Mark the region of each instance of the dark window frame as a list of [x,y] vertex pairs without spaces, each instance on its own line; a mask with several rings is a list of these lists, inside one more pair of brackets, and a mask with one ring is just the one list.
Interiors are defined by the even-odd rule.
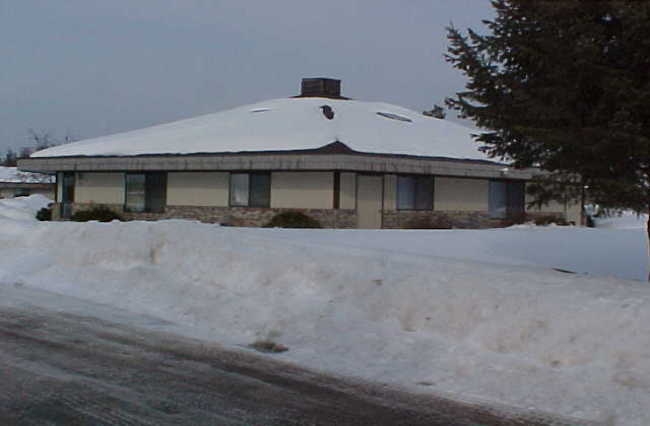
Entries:
[[[123,208],[124,212],[141,213],[164,213],[167,203],[166,197],[167,191],[167,172],[126,172],[124,175],[124,199]],[[128,179],[129,176],[144,176],[143,188],[144,206],[142,210],[134,209],[128,205],[129,188]],[[154,197],[155,194],[159,197]]]
[[[228,195],[228,207],[247,208],[270,208],[271,202],[271,180],[272,172],[247,172],[249,171],[241,172],[235,171],[229,173],[229,182],[228,186],[229,190]],[[233,175],[248,175],[248,194],[246,204],[233,204]],[[256,177],[263,177],[266,181],[266,186],[264,189],[264,193],[263,202],[259,203],[257,199],[253,199],[255,195],[260,193],[253,190],[254,181]]]
[[75,195],[76,179],[75,172],[61,172],[61,189],[60,212],[60,216],[65,219],[69,219],[72,214],[72,206],[75,201]]
[[[396,180],[395,200],[396,206],[396,210],[401,211],[435,211],[435,176],[431,175],[407,174],[398,174]],[[405,208],[400,206],[400,178],[407,178],[414,179],[414,185],[413,192],[415,197],[413,205],[413,208]],[[428,204],[426,208],[418,207],[418,195],[421,192],[417,189],[424,179],[430,180],[431,192],[430,196],[431,198],[430,207]]]
[[333,184],[333,202],[332,206],[334,210],[336,210],[340,209],[340,196],[341,180],[341,176],[340,172],[336,171],[333,178],[334,179]]
[[[520,180],[502,179],[489,179],[488,198],[488,213],[491,218],[501,219],[522,214],[526,213],[525,198],[526,190],[524,181]],[[504,190],[503,198],[505,210],[503,213],[499,212],[492,204],[493,199],[491,194],[493,190],[491,186],[498,183],[503,184],[505,189]]]

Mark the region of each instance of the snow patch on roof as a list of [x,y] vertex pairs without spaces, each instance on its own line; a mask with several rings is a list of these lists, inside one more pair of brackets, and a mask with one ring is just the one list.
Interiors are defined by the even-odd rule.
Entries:
[[15,167],[6,167],[0,166],[0,183],[51,183],[55,181],[52,176],[46,174],[27,172],[20,171]]
[[[49,148],[32,154],[34,158],[69,156],[123,156],[153,154],[231,153],[317,149],[339,140],[353,150],[361,152],[479,160],[488,160],[487,156],[478,150],[479,145],[470,137],[474,130],[450,121],[432,118],[412,110],[385,103],[317,98],[290,98],[271,100],[184,120]],[[321,110],[323,104],[330,105],[336,115],[330,120],[326,119]]]

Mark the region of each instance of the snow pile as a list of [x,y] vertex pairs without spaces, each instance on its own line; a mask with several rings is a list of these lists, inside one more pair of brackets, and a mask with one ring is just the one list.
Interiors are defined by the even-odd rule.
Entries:
[[[443,392],[462,399],[488,401],[591,419],[614,420],[617,425],[650,425],[650,332],[650,287],[645,283],[564,273],[525,266],[509,266],[438,257],[435,253],[416,255],[405,249],[404,241],[434,243],[436,235],[451,235],[462,231],[299,231],[272,229],[240,229],[183,221],[112,223],[32,223],[19,234],[6,231],[17,222],[0,218],[0,284],[23,285],[66,294],[162,318],[188,327],[186,333],[244,347],[256,340],[269,338],[291,348],[278,357],[310,367],[401,385],[420,392]],[[516,230],[492,231],[504,237],[504,245],[528,236]],[[371,248],[370,235],[384,235],[395,244]],[[465,247],[473,245],[489,233],[464,234]],[[353,245],[362,238],[366,247]]]
[[3,228],[11,228],[12,223],[1,223],[3,219],[11,219],[21,221],[31,222],[35,220],[35,215],[38,210],[49,205],[53,201],[42,195],[36,194],[30,196],[5,199],[0,199],[0,225],[3,225]]
[[[318,98],[289,98],[271,100],[189,119],[118,134],[96,138],[50,148],[34,153],[31,157],[132,155],[147,154],[175,154],[249,152],[316,149],[335,142],[342,142],[353,150],[365,152],[487,160],[487,156],[478,150],[479,145],[470,137],[475,131],[447,120],[435,119],[405,108],[384,103]],[[321,108],[324,104],[330,106],[334,112],[334,119],[325,118]]]
[[648,220],[648,214],[637,214],[631,211],[624,211],[619,214],[613,214],[609,216],[597,217],[594,218],[595,225],[599,228],[622,229],[640,229],[645,228]]
[[583,274],[609,276],[646,281],[648,275],[647,234],[642,229],[597,229],[553,226],[545,227],[521,225],[505,229],[414,231],[410,230],[354,231],[323,231],[318,233],[308,230],[279,231],[274,237],[283,241],[287,240],[317,247],[321,245],[370,250],[386,255],[394,253],[416,256],[470,260],[491,264],[529,266],[544,269],[556,268]]
[[54,177],[46,174],[19,171],[16,167],[10,167],[0,166],[0,183],[54,183]]

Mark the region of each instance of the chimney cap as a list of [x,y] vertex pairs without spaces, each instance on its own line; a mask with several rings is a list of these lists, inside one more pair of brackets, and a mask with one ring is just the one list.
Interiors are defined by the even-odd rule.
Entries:
[[303,78],[301,85],[301,94],[297,97],[321,97],[339,99],[347,99],[341,96],[341,81],[342,80],[324,77],[317,77],[313,78]]

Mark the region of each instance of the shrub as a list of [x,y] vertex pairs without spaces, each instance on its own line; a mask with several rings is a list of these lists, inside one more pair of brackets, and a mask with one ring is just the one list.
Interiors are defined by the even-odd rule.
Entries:
[[90,221],[109,222],[115,220],[123,221],[123,219],[120,215],[112,210],[105,206],[99,206],[86,210],[81,210],[74,213],[71,217],[71,221],[83,222]]
[[52,209],[48,207],[44,207],[37,211],[36,215],[36,219],[40,221],[51,221],[52,219]]
[[526,213],[522,212],[523,213],[509,213],[503,220],[502,218],[501,224],[503,227],[507,227],[526,223],[530,221],[529,217]]
[[321,228],[321,225],[319,221],[301,212],[293,211],[286,212],[283,212],[275,215],[264,227],[296,228]]
[[535,225],[540,226],[544,226],[549,225],[553,223],[560,226],[566,226],[570,224],[563,218],[559,216],[555,215],[539,215],[534,218]]
[[450,219],[447,215],[442,214],[440,215],[431,215],[415,217],[405,222],[402,227],[405,229],[453,229],[452,223]]

